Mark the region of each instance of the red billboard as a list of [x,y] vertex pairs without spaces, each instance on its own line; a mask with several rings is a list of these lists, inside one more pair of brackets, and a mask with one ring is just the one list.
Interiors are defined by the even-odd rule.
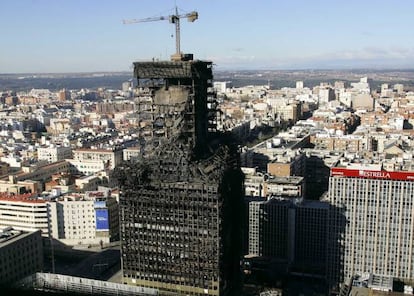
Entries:
[[355,177],[361,178],[376,179],[402,180],[403,181],[414,181],[414,172],[409,172],[397,171],[399,172],[391,171],[386,171],[382,170],[380,171],[376,171],[360,169],[355,169],[337,168],[331,168],[331,176]]

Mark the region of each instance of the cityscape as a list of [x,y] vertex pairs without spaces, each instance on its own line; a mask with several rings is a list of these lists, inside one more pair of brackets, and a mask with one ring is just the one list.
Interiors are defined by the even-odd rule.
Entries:
[[[95,48],[96,56],[62,48],[58,55],[61,64],[46,47],[41,65],[36,59],[37,51],[20,55],[20,50],[5,49],[5,58],[0,58],[0,286],[6,294],[40,295],[57,294],[84,295],[214,295],[218,296],[337,295],[413,295],[414,291],[414,57],[409,40],[402,48],[388,46],[384,36],[383,48],[369,47],[370,36],[379,34],[368,26],[361,34],[358,17],[354,24],[342,23],[343,14],[359,2],[350,1],[351,7],[337,4],[343,11],[337,19],[337,33],[345,27],[352,33],[349,45],[364,44],[360,52],[336,48],[335,54],[322,53],[313,43],[296,57],[284,51],[282,36],[277,58],[249,43],[239,47],[240,31],[222,38],[217,30],[215,47],[199,36],[204,30],[225,25],[220,18],[213,24],[206,21],[220,5],[214,0],[214,9],[205,3],[176,1],[173,9],[157,15],[167,4],[158,0],[153,3],[131,4],[126,0],[119,3],[144,8],[129,19],[124,5],[113,6],[92,0],[89,4],[24,1],[33,14],[16,3],[3,4],[5,11],[19,10],[30,19],[50,8],[47,20],[56,18],[49,13],[81,9],[78,22],[67,27],[65,18],[55,24],[71,43],[72,31],[82,24],[85,13],[97,22],[90,27],[102,25],[102,34],[126,37],[122,30],[139,32],[132,57],[129,45],[115,42]],[[306,11],[327,11],[327,2],[314,5],[300,1],[296,17]],[[389,28],[407,28],[406,10],[396,5],[402,17]],[[10,17],[10,45],[18,32],[29,40]],[[326,24],[304,15],[302,21],[312,20],[315,30],[325,30]],[[105,19],[118,17],[119,27],[109,32]],[[264,1],[268,7],[293,10],[295,6]],[[269,11],[265,8],[255,28],[264,28]],[[240,5],[239,15],[251,16],[251,6],[244,3]],[[292,36],[297,27],[275,10],[276,20],[292,25]],[[216,14],[222,17],[231,3],[226,2]],[[48,34],[45,24],[39,19],[38,30]],[[381,17],[383,6],[369,7]],[[239,19],[236,9],[227,21]],[[77,32],[81,40],[83,32],[92,32],[89,27]],[[367,23],[377,21],[370,15],[364,15]],[[233,37],[233,49],[224,49]],[[240,30],[250,31],[240,20]],[[406,30],[394,35],[398,41]],[[388,28],[378,24],[378,28],[387,33]],[[130,61],[121,69],[126,55]]]

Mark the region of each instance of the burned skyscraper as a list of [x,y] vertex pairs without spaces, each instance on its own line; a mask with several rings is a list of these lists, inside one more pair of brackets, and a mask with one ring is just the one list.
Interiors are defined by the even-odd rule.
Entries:
[[134,76],[138,79],[139,103],[138,116],[142,138],[142,158],[122,165],[116,169],[121,190],[120,209],[123,280],[128,284],[159,289],[160,295],[240,295],[240,266],[243,201],[242,193],[243,175],[240,169],[238,150],[229,138],[216,132],[215,125],[217,112],[215,98],[212,88],[212,62],[194,60],[190,57],[173,61],[134,62]]

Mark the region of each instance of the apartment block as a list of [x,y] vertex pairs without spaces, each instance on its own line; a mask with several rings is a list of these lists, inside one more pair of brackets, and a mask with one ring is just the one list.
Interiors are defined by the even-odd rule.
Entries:
[[38,159],[41,160],[45,160],[49,162],[56,162],[58,161],[67,159],[72,158],[72,150],[70,147],[56,146],[51,146],[49,147],[41,147],[37,149],[38,155]]
[[28,167],[24,167],[21,172],[9,176],[13,182],[23,181],[30,180],[43,182],[47,181],[51,179],[52,175],[62,173],[69,173],[70,165],[65,161],[59,161],[52,163],[48,164],[40,163],[36,165]]
[[294,123],[298,121],[300,119],[301,115],[301,105],[297,103],[294,103],[290,104],[278,104],[273,106],[273,110],[278,116],[282,120],[286,121],[290,121]]
[[101,161],[105,164],[105,168],[109,169],[113,169],[122,162],[122,150],[116,150],[98,149],[80,148],[82,149],[77,149],[73,151],[73,159],[80,161]]
[[100,160],[82,160],[68,159],[66,160],[70,165],[70,172],[73,174],[78,174],[80,173],[89,176],[101,171],[104,171],[107,167],[104,161]]

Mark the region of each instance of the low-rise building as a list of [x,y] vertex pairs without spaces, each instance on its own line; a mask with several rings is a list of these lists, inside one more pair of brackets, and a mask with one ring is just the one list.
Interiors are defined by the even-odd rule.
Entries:
[[99,177],[94,175],[89,175],[91,176],[86,176],[78,178],[75,180],[75,184],[77,189],[82,192],[88,191],[92,191],[97,189],[100,184],[101,186],[102,181]]
[[80,161],[89,161],[93,160],[94,161],[99,160],[105,162],[105,168],[113,169],[122,162],[123,156],[122,150],[97,149],[81,148],[83,149],[77,149],[73,151],[73,159]]
[[264,179],[264,175],[261,173],[256,172],[256,168],[252,168],[242,167],[242,170],[245,175],[244,185],[245,189],[245,196],[256,197],[263,197],[264,195],[263,191]]
[[301,176],[303,176],[305,172],[305,158],[303,154],[296,154],[292,155],[288,154],[284,154],[282,155],[278,155],[276,159],[268,163],[267,168],[267,172],[272,175],[276,177]]
[[341,295],[348,296],[395,296],[412,295],[413,291],[412,282],[408,284],[389,276],[379,275],[371,273],[364,273],[366,274],[357,275],[353,276],[351,281],[349,285],[344,286],[344,288],[341,292]]
[[130,147],[123,150],[123,160],[126,161],[140,157],[142,155],[140,147]]
[[66,160],[70,165],[70,170],[72,174],[78,174],[80,173],[88,176],[104,170],[106,169],[106,165],[104,161],[100,160],[82,160],[68,159]]
[[281,177],[277,177],[269,176],[264,183],[264,196],[270,197],[271,196],[282,196],[296,198],[301,198],[305,196],[305,184],[304,177],[297,176]]
[[38,157],[39,160],[45,160],[49,162],[56,162],[58,161],[67,159],[72,158],[72,150],[70,147],[58,146],[50,145],[52,146],[46,147],[41,147],[37,149]]
[[35,193],[39,191],[41,186],[39,186],[39,182],[35,181],[25,180],[27,181],[15,181],[13,176],[9,176],[9,180],[0,180],[0,192],[5,192],[10,194],[14,194],[19,195],[17,194],[31,193]]

